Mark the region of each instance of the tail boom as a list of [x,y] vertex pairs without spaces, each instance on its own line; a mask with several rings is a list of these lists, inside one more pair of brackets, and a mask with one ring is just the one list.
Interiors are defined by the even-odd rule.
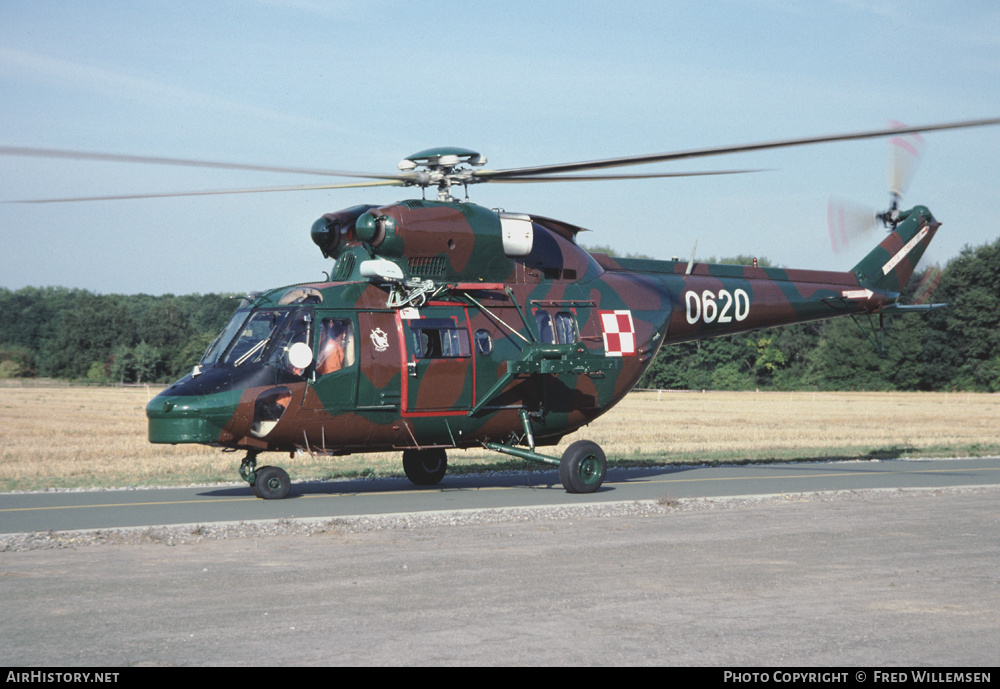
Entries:
[[899,214],[897,225],[888,236],[849,272],[837,272],[696,263],[689,265],[683,262],[597,257],[606,270],[643,274],[661,283],[670,302],[663,344],[677,343],[853,314],[873,313],[898,309],[897,299],[939,226],[927,208],[919,206]]

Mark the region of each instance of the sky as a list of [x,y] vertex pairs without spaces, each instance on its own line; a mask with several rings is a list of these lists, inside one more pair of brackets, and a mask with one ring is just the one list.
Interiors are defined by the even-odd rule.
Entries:
[[[511,168],[882,128],[892,120],[914,125],[1000,116],[1000,6],[993,0],[934,2],[922,0],[774,0],[471,2],[216,0],[208,3],[3,0],[0,8],[0,146],[40,147],[394,174],[403,157],[434,146],[464,146],[486,155],[490,168]],[[61,286],[106,294],[243,292],[320,279],[331,267],[308,237],[311,225],[321,214],[364,203],[383,204],[420,196],[419,189],[377,188],[47,204],[5,203],[24,199],[290,185],[328,181],[303,175],[0,156],[0,287]],[[833,251],[826,215],[831,197],[881,209],[888,205],[888,141],[871,139],[627,169],[636,172],[736,169],[767,170],[738,176],[470,187],[470,200],[488,207],[552,217],[588,228],[580,242],[663,258],[689,256],[696,241],[699,258],[756,255],[786,267],[847,271],[880,239],[875,234]],[[943,224],[928,257],[943,264],[964,247],[994,242],[1000,234],[1000,126],[929,134],[902,205],[926,204]]]

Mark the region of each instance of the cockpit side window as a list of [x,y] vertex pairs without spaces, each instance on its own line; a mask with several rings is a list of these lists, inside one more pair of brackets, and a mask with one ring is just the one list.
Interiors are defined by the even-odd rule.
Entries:
[[277,337],[267,361],[296,375],[304,374],[304,369],[294,366],[289,359],[289,353],[293,345],[300,343],[311,345],[312,333],[312,314],[308,311],[293,312],[285,328]]
[[354,336],[353,322],[348,319],[334,318],[324,318],[322,321],[316,359],[316,374],[322,376],[353,365],[355,357]]

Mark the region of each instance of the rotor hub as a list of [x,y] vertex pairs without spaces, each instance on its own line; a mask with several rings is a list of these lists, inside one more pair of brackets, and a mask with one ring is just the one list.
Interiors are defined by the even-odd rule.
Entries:
[[434,185],[438,188],[437,201],[452,202],[456,200],[451,193],[451,187],[456,184],[464,186],[479,181],[474,176],[472,167],[480,167],[486,164],[486,158],[479,153],[468,149],[453,147],[442,147],[418,152],[406,158],[396,166],[400,171],[406,173],[413,173],[413,178],[407,181],[407,186],[419,186],[423,188]]

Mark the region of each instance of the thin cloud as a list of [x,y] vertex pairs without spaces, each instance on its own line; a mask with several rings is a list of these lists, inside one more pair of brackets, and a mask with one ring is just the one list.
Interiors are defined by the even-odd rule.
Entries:
[[901,30],[931,31],[935,42],[953,42],[960,45],[976,44],[985,47],[1000,47],[1000,11],[993,2],[982,4],[974,2],[963,3],[959,12],[947,4],[918,2],[911,0],[900,2],[889,0],[833,0],[833,3],[893,24]]
[[0,46],[0,72],[8,80],[41,81],[58,88],[108,95],[115,98],[133,100],[137,97],[153,102],[158,109],[166,107],[176,109],[180,103],[218,113],[226,113],[245,119],[249,117],[272,121],[278,121],[300,127],[344,131],[330,121],[294,115],[288,113],[228,99],[168,84],[149,78],[136,76],[112,69],[85,64],[47,55]]

